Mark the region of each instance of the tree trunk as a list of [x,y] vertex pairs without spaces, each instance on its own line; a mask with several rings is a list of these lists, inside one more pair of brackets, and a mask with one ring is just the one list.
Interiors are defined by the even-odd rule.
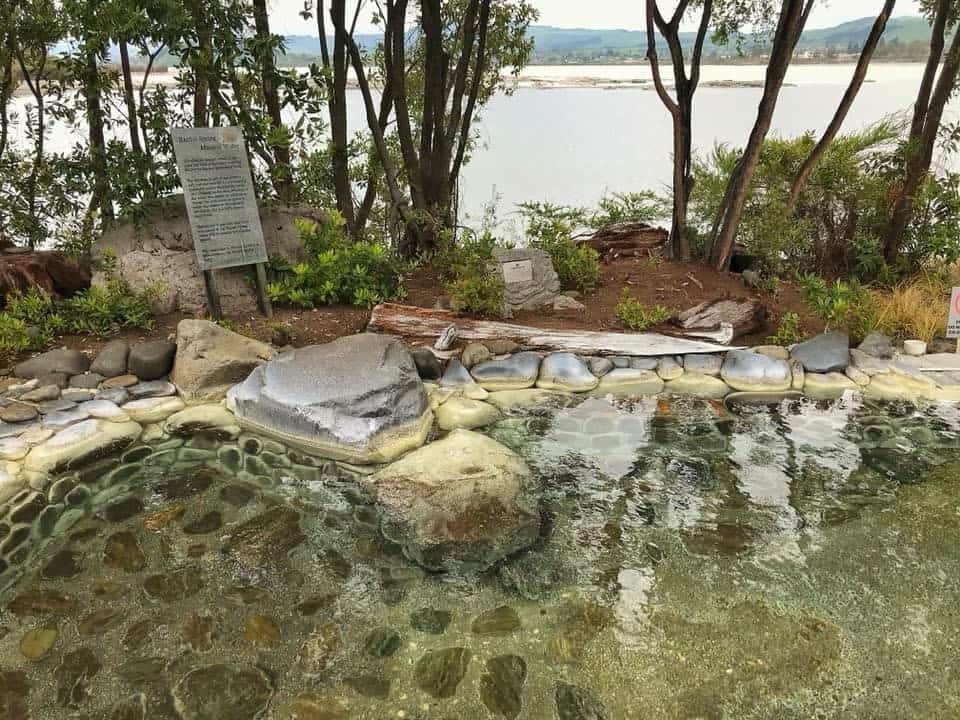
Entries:
[[194,99],[193,104],[194,126],[198,128],[207,126],[209,121],[208,108],[210,89],[208,64],[212,62],[212,47],[211,30],[202,4],[197,0],[193,0],[190,5],[191,13],[197,32],[197,53],[199,57],[194,63],[192,68],[194,77]]
[[[703,47],[712,14],[713,0],[704,0],[700,20],[691,55],[689,78],[680,37],[680,27],[688,6],[688,0],[680,2],[669,22],[664,19],[655,0],[646,0],[646,8],[648,44],[647,55],[658,95],[672,117],[673,131],[673,202],[670,241],[670,249],[672,257],[688,260],[690,255],[687,221],[689,199],[693,188],[692,165],[692,110],[693,98],[698,86]],[[662,80],[654,25],[667,42],[675,76],[676,100],[671,98]]]
[[711,265],[720,272],[728,270],[732,256],[736,234],[755,171],[759,161],[763,143],[768,133],[778,98],[795,46],[814,0],[794,0],[785,0],[781,10],[767,68],[764,89],[758,109],[757,117],[746,147],[729,181],[723,204],[720,210],[719,223],[711,239]]
[[123,82],[123,92],[127,113],[130,140],[133,151],[138,154],[143,153],[138,128],[138,116],[131,73],[128,45],[125,38],[120,38],[118,42],[121,61],[121,70]]
[[111,221],[114,215],[109,182],[104,124],[105,120],[102,101],[101,80],[98,64],[98,52],[87,49],[84,59],[85,63],[83,85],[86,104],[86,114],[89,132],[89,142],[94,182],[91,208],[98,208],[104,221]]
[[821,138],[802,165],[791,187],[786,209],[788,216],[793,214],[800,196],[812,172],[839,132],[863,84],[873,55],[881,39],[897,0],[885,0],[883,8],[877,17],[862,50],[852,79],[829,125]]
[[35,64],[36,70],[36,76],[32,78],[22,52],[17,50],[17,60],[24,80],[28,85],[36,103],[36,114],[37,122],[34,152],[34,158],[27,184],[27,204],[30,229],[28,235],[28,244],[31,250],[35,248],[41,229],[36,207],[37,185],[40,170],[44,161],[45,113],[45,97],[42,81],[47,59],[47,53],[45,49]]
[[13,65],[15,61],[13,47],[13,29],[9,25],[9,12],[5,12],[4,24],[6,27],[5,34],[0,37],[0,78],[0,160],[2,160],[8,143],[9,123],[8,105],[13,92]]
[[[253,13],[257,38],[265,45],[260,58],[262,91],[267,115],[274,131],[282,130],[283,126],[279,96],[276,67],[272,43],[266,0],[253,0]],[[279,197],[286,202],[292,202],[295,198],[289,146],[281,139],[270,143],[271,151],[275,161],[271,173],[274,187]]]
[[891,265],[898,260],[904,236],[913,216],[915,196],[930,168],[945,106],[954,90],[960,65],[960,33],[955,33],[946,58],[931,96],[932,80],[943,52],[947,22],[951,3],[947,0],[940,0],[934,22],[934,34],[931,40],[931,52],[915,108],[914,120],[907,146],[907,160],[904,182],[894,207],[884,246],[884,258]]

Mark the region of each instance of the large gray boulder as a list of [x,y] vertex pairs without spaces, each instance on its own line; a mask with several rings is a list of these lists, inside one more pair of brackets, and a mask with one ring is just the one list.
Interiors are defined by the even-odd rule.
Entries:
[[43,353],[35,357],[17,364],[14,368],[13,375],[18,378],[29,379],[36,378],[53,373],[63,373],[67,375],[74,375],[86,372],[90,366],[90,360],[82,353],[76,350],[65,348],[60,348]]
[[245,381],[231,388],[226,401],[243,426],[313,454],[359,464],[369,464],[389,462],[424,443],[433,420],[425,390],[411,356],[400,340],[387,335],[359,334],[338,339],[328,344],[305,347],[281,354],[253,371]]
[[814,337],[793,347],[791,351],[791,357],[801,363],[806,371],[810,373],[831,373],[845,370],[849,363],[850,351],[848,334],[839,332],[827,332]]
[[415,451],[371,476],[370,482],[382,511],[381,522],[384,535],[401,546],[407,557],[431,571],[482,571],[501,559],[534,543],[538,537],[540,521],[534,485],[529,468],[521,458],[508,448],[482,434],[467,430],[455,430],[446,437]]
[[541,359],[537,353],[528,351],[515,354],[506,358],[487,361],[475,366],[471,371],[473,378],[483,387],[491,392],[498,391],[523,389],[531,387],[536,383],[539,374]]
[[259,365],[273,357],[275,352],[269,345],[241,335],[204,320],[182,320],[177,327],[177,350],[170,379],[176,386],[184,400],[191,403],[221,400],[233,385],[245,379]]
[[721,368],[721,377],[728,386],[738,391],[767,392],[785,391],[791,387],[793,378],[789,364],[782,360],[744,350],[733,350],[728,353]]

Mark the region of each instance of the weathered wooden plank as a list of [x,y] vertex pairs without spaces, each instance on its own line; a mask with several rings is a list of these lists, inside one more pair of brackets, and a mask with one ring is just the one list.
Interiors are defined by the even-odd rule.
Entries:
[[459,317],[448,311],[393,304],[382,304],[373,309],[367,331],[388,333],[407,337],[434,338],[451,325],[457,325],[459,337],[468,340],[510,339],[529,349],[553,351],[564,350],[591,355],[655,356],[664,355],[726,352],[733,348],[708,342],[679,338],[653,333],[621,333],[580,330],[554,330],[503,322]]

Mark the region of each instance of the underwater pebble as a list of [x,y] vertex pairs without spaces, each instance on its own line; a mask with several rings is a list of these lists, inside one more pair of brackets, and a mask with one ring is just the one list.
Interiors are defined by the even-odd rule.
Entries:
[[519,616],[513,608],[505,605],[483,613],[475,618],[471,625],[471,630],[474,634],[485,635],[502,635],[511,633],[521,628],[521,622]]
[[19,645],[20,653],[29,660],[38,660],[46,656],[53,646],[58,636],[57,630],[50,628],[41,628],[27,631],[22,638]]
[[465,675],[472,657],[472,653],[469,649],[461,647],[453,647],[425,653],[417,662],[414,672],[414,679],[420,689],[434,697],[440,699],[453,697],[459,684]]

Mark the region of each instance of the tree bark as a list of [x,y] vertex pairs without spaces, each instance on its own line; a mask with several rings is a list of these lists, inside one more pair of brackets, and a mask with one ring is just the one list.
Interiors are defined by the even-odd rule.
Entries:
[[42,52],[40,59],[35,63],[36,71],[36,76],[32,78],[22,51],[17,49],[17,58],[21,73],[33,96],[36,104],[37,132],[34,150],[34,158],[27,184],[27,200],[28,216],[31,227],[28,236],[28,244],[31,250],[35,248],[40,229],[40,225],[36,207],[37,185],[40,170],[44,161],[45,113],[44,90],[42,86],[43,75],[48,57],[46,49]]
[[756,120],[743,153],[729,180],[724,199],[711,240],[711,265],[720,272],[728,270],[732,256],[736,234],[753,177],[760,158],[763,143],[768,133],[780,91],[796,44],[813,4],[813,0],[785,0],[780,13],[767,68],[764,89],[758,109]]
[[9,9],[6,9],[0,19],[0,26],[5,28],[0,36],[0,89],[0,161],[2,159],[7,147],[9,130],[9,121],[8,104],[13,93],[13,66],[15,61],[13,44],[15,42]]
[[142,148],[140,140],[137,108],[132,80],[128,46],[125,38],[119,38],[118,43],[121,62],[121,70],[123,85],[123,92],[127,113],[129,134],[132,150],[138,154],[142,153]]
[[[655,0],[647,0],[646,5],[648,47],[647,54],[653,76],[656,92],[672,117],[673,131],[673,203],[670,242],[671,255],[688,261],[690,254],[689,241],[687,235],[687,214],[689,199],[693,188],[692,165],[692,115],[693,98],[698,86],[703,47],[712,14],[713,0],[705,0],[702,7],[700,20],[691,56],[689,78],[686,69],[686,64],[680,39],[680,26],[688,5],[688,0],[679,4],[669,22],[664,19]],[[676,100],[671,98],[663,82],[660,70],[655,25],[668,44],[675,78]]]
[[83,87],[86,104],[86,115],[88,124],[90,149],[94,182],[91,208],[98,208],[104,221],[111,221],[114,216],[108,173],[105,133],[105,117],[102,100],[101,79],[98,64],[98,51],[87,48],[84,59]]
[[881,39],[897,0],[885,0],[884,6],[875,21],[862,49],[853,77],[828,127],[801,167],[791,187],[786,209],[788,216],[793,214],[800,196],[811,174],[827,149],[837,136],[863,84],[874,53]]
[[884,244],[884,258],[891,265],[898,260],[905,233],[913,216],[915,197],[929,171],[945,107],[955,87],[960,66],[960,32],[955,33],[935,86],[933,82],[945,44],[945,38],[951,3],[947,0],[940,0],[934,20],[930,54],[915,106],[914,118],[906,149],[907,157],[904,180],[900,193],[895,202],[887,235]]
[[[274,131],[280,131],[283,127],[279,95],[277,73],[268,13],[265,0],[252,0],[256,36],[267,46],[259,58],[260,64],[262,89],[267,116]],[[287,203],[294,202],[296,193],[293,182],[289,147],[283,139],[268,142],[274,159],[271,175],[274,187],[279,197]]]

